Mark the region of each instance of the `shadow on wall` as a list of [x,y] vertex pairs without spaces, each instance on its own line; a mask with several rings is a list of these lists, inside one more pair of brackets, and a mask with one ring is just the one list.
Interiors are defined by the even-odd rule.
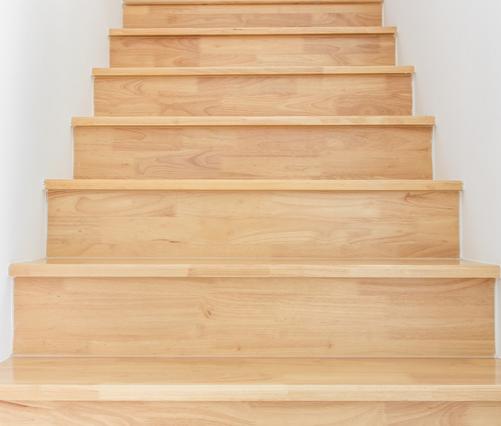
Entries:
[[75,115],[92,115],[92,87],[91,70],[93,66],[108,66],[108,47],[105,42],[109,28],[121,25],[122,0],[74,0],[70,1],[48,0],[41,2],[29,0],[2,3],[2,25],[0,29],[0,39],[12,41],[4,44],[0,62],[0,115],[5,118],[0,121],[0,133],[3,139],[0,145],[0,182],[3,204],[0,212],[0,358],[6,358],[11,352],[12,329],[11,312],[12,291],[7,270],[11,262],[37,259],[45,255],[46,205],[43,190],[43,179],[72,177],[71,117]]
[[[501,51],[498,44],[501,39],[501,27],[498,20],[501,15],[501,2],[497,0],[485,0],[481,2],[473,2],[469,0],[385,0],[385,25],[398,25],[398,40],[399,64],[415,64],[417,72],[415,89],[417,114],[436,115],[437,125],[435,140],[435,178],[440,179],[460,179],[465,185],[462,201],[462,256],[467,259],[501,264],[501,139]],[[498,343],[498,348],[501,341],[501,308],[497,302]]]

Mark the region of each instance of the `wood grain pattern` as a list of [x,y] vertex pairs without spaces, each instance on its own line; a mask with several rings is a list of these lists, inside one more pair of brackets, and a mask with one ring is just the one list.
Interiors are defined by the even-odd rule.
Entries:
[[[261,34],[246,34],[244,30],[230,32],[218,29],[219,34],[211,35],[166,35],[164,31],[149,32],[145,30],[140,31],[113,33],[110,39],[110,61],[112,67],[136,67],[229,66],[238,65],[261,66],[300,66],[305,64],[323,66],[352,65],[395,65],[395,37],[393,33],[381,34],[380,31],[363,34],[351,34],[347,31],[343,34],[269,34],[267,29],[260,30]],[[202,31],[190,31],[198,34]]]
[[381,279],[249,278],[164,279],[146,278],[17,278],[15,292],[15,353],[24,356],[41,356],[220,357],[478,357],[494,355],[494,280]]
[[293,0],[291,4],[291,0],[124,0],[124,4],[129,5],[152,5],[179,4],[177,5],[188,4],[206,5],[217,4],[225,5],[242,4],[250,4],[254,5],[267,4],[285,4],[289,5],[294,4],[341,4],[345,3],[352,4],[381,4],[384,0]]
[[293,0],[291,4],[291,0],[124,0],[124,5],[163,5],[168,4],[185,5],[189,4],[204,5],[218,4],[223,5],[246,4],[258,5],[265,4],[276,4],[274,5],[285,4],[289,5],[296,4],[341,4],[345,3],[352,4],[381,4],[384,0],[305,0]]
[[432,179],[431,141],[433,128],[429,126],[378,126],[191,126],[111,126],[75,127],[74,173],[76,178],[97,179],[265,179]]
[[310,2],[301,3],[295,0],[294,5],[277,2],[266,4],[238,4],[234,3],[226,4],[206,4],[202,5],[190,4],[176,4],[172,2],[157,5],[149,4],[126,4],[124,8],[124,26],[130,28],[176,28],[196,27],[201,28],[214,26],[223,27],[288,27],[293,26],[300,27],[323,26],[327,27],[346,26],[377,26],[382,24],[382,8],[381,3],[336,3],[324,4],[318,1],[314,3]]
[[458,193],[454,191],[346,191],[336,192],[254,191],[196,191],[50,190],[49,195],[49,216],[48,255],[52,257],[78,256],[89,257],[306,257],[352,258],[458,257]]
[[16,357],[0,365],[0,401],[116,401],[227,402],[321,402],[371,402],[375,401],[454,402],[474,401],[489,402],[501,402],[500,365],[497,359],[354,359],[318,358],[301,359],[210,358],[144,358]]
[[222,36],[233,35],[335,35],[375,35],[377,34],[396,35],[396,27],[392,26],[337,27],[298,27],[294,26],[284,27],[272,27],[268,26],[258,27],[233,27],[229,28],[214,26],[209,27],[157,28],[114,28],[109,31],[110,36],[134,37],[139,36],[171,36],[204,35]]
[[151,402],[49,402],[9,401],[0,403],[0,423],[5,425],[28,426],[35,424],[39,426],[114,426],[120,424],[131,426],[153,425],[158,426],[274,426],[401,426],[453,426],[494,425],[501,415],[501,403],[466,402],[450,403],[386,403],[382,402],[350,403],[303,403],[185,403]]
[[15,357],[0,365],[0,425],[38,425],[299,426],[480,426],[498,424],[501,413],[501,364],[495,358],[495,285],[500,267],[459,260],[459,181],[432,181],[431,138],[433,117],[412,117],[412,67],[395,67],[395,29],[382,27],[382,0],[124,0],[124,29],[111,30],[111,68],[94,70],[95,118],[75,119],[75,180],[47,180],[49,208],[48,260],[11,266],[10,272],[15,278]]
[[194,258],[185,260],[169,258],[120,258],[116,259],[102,258],[48,258],[42,260],[11,265],[9,272],[11,277],[41,277],[130,278],[134,277],[169,278],[219,278],[223,277],[240,278],[250,277],[259,278],[377,278],[489,278],[496,279],[500,277],[500,266],[491,265],[457,259],[400,259],[380,260],[360,259],[350,260],[286,258],[254,259],[234,259]]
[[284,76],[313,75],[412,75],[416,69],[412,66],[279,66],[262,66],[258,67],[246,66],[220,66],[218,67],[138,67],[128,68],[124,67],[120,68],[93,68],[93,75],[96,77],[114,77],[175,76],[258,76],[266,75],[268,76],[277,75]]
[[110,117],[102,116],[100,117],[73,117],[72,122],[73,127],[91,127],[114,126],[120,127],[141,126],[161,127],[198,126],[230,126],[234,127],[257,126],[354,126],[375,127],[379,126],[396,127],[432,127],[436,124],[434,117],[428,116],[314,116],[283,117],[279,116],[258,117],[248,116],[206,116],[168,117]]
[[149,179],[49,179],[44,182],[48,191],[81,190],[115,191],[119,190],[132,191],[221,191],[225,192],[238,191],[248,192],[255,191],[330,192],[375,191],[450,191],[457,192],[463,189],[462,181],[414,180],[405,179],[401,180],[358,180],[278,179]]
[[[99,116],[240,116],[244,115],[253,116],[364,115],[408,115],[412,113],[412,78],[410,74],[361,74],[259,75],[161,75],[129,76],[125,75],[95,75],[95,113]],[[113,72],[118,74],[120,68]]]

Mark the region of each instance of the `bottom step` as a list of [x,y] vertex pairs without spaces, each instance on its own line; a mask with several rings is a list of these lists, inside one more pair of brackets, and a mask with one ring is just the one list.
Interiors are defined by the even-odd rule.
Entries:
[[499,274],[499,267],[455,260],[426,260],[410,259],[399,261],[338,261],[326,259],[120,259],[56,259],[12,266],[11,274],[16,277],[15,296],[15,354],[27,356],[159,357],[342,357],[383,357],[475,358],[494,356],[494,283]]
[[402,426],[432,425],[451,426],[495,425],[501,415],[501,365],[497,360],[477,359],[406,359],[353,360],[315,359],[242,359],[54,358],[15,358],[0,366],[0,425],[36,425],[129,425],[238,426],[242,425],[269,426],[281,425],[294,426],[360,425],[381,426],[397,425]]

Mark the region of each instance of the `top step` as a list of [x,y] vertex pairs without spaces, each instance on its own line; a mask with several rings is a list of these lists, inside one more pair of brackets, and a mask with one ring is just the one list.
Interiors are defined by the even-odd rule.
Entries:
[[257,27],[261,26],[280,27],[304,27],[371,26],[379,26],[382,22],[382,1],[376,0],[235,0],[126,0],[124,11],[124,26],[130,28],[165,28],[188,27]]
[[229,5],[229,6],[241,4],[252,5],[267,4],[280,5],[284,4],[289,5],[304,4],[308,5],[323,4],[382,4],[382,0],[124,0],[125,5]]

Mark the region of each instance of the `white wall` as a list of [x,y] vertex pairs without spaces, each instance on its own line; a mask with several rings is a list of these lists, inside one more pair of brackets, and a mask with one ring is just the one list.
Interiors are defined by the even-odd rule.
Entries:
[[0,214],[0,360],[10,356],[12,335],[11,306],[12,293],[7,271],[9,263],[45,257],[46,216],[43,183],[45,178],[71,178],[72,167],[71,116],[92,114],[92,89],[91,70],[93,66],[108,66],[107,32],[109,27],[121,27],[121,0],[16,0],[2,2],[0,18],[0,39],[3,43],[0,58],[0,173],[1,203]]
[[412,64],[416,66],[416,114],[436,115],[437,123],[435,139],[435,174],[437,179],[457,179],[465,181],[465,189],[462,202],[462,253],[464,258],[501,264],[501,24],[501,0],[385,0],[385,25],[398,25],[398,52],[400,64]]

